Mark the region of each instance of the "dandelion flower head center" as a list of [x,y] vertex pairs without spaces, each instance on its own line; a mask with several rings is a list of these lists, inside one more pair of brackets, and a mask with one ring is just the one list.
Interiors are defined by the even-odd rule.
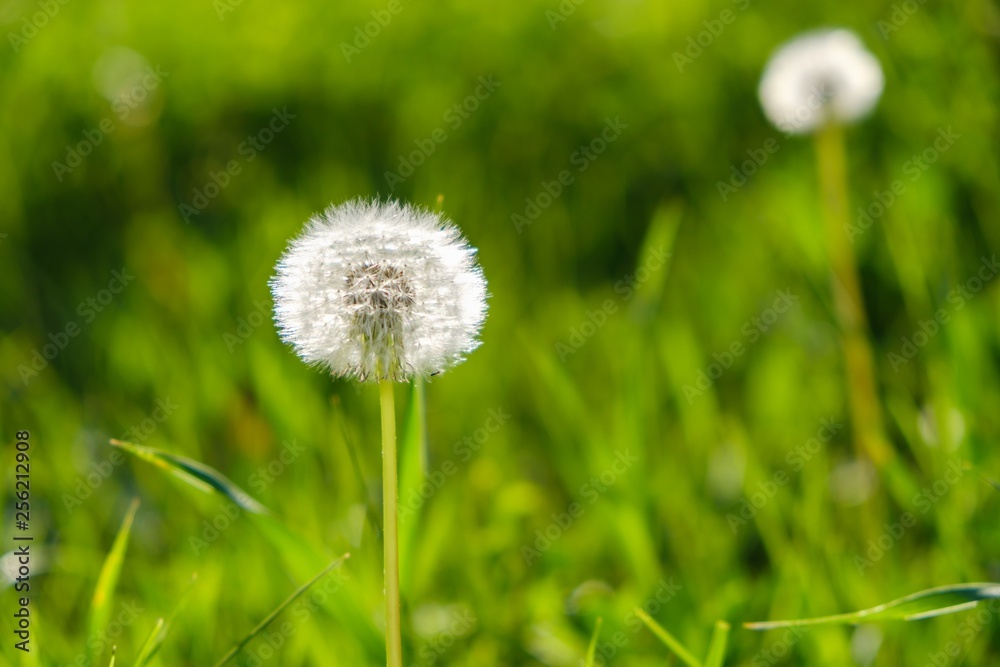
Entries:
[[389,261],[366,261],[349,267],[346,279],[346,287],[344,295],[345,304],[359,314],[376,314],[385,311],[401,315],[406,313],[412,308],[414,301],[414,292],[402,268]]
[[349,337],[355,340],[364,352],[364,357],[369,362],[358,364],[355,371],[360,379],[367,379],[368,375],[397,379],[403,376],[404,340],[404,318],[411,310],[414,303],[414,291],[402,268],[390,261],[366,261],[348,266],[343,300],[351,313],[349,329]]

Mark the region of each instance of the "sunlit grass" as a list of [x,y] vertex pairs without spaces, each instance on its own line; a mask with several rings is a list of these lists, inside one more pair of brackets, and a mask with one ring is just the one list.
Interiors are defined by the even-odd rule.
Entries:
[[[23,49],[2,58],[0,130],[0,308],[4,377],[2,469],[7,472],[14,430],[33,432],[32,626],[38,652],[15,654],[5,620],[0,665],[110,664],[145,667],[214,664],[250,635],[230,664],[384,666],[379,392],[330,379],[298,362],[273,331],[267,282],[286,240],[327,203],[361,195],[399,196],[430,207],[439,197],[479,251],[492,293],[483,346],[464,364],[419,386],[398,389],[401,617],[405,665],[684,665],[652,627],[661,627],[695,664],[922,665],[954,642],[966,665],[992,665],[999,655],[995,600],[985,596],[975,609],[910,621],[855,614],[942,586],[1000,581],[999,492],[982,478],[1000,479],[998,284],[978,276],[997,251],[997,62],[988,7],[924,5],[886,40],[871,26],[891,15],[893,2],[862,5],[749,4],[682,74],[671,59],[722,7],[582,4],[552,31],[544,13],[559,3],[518,3],[488,8],[410,3],[348,64],[338,48],[386,4],[238,5],[220,20],[211,3],[182,2],[126,10],[69,3]],[[891,465],[868,466],[852,433],[852,399],[830,280],[814,144],[773,130],[757,108],[756,81],[771,48],[794,33],[819,25],[848,25],[862,35],[887,72],[886,94],[867,122],[844,130],[847,214],[853,222],[898,180],[906,189],[851,242],[868,324],[865,332]],[[94,82],[100,56],[123,44],[168,73],[141,114],[121,122]],[[244,168],[188,225],[177,209],[233,158]],[[440,125],[449,138],[393,191],[383,175]],[[51,167],[107,116],[116,128],[61,182]],[[565,168],[575,180],[519,234],[510,219]],[[441,116],[490,73],[503,84],[454,130]],[[285,106],[297,117],[250,163],[237,147]],[[779,148],[724,202],[716,185],[770,138]],[[629,127],[580,173],[570,157],[617,116]],[[26,383],[18,370],[72,322],[82,329]],[[136,278],[89,322],[87,305],[123,267]],[[923,169],[913,164],[948,127],[960,137]],[[831,617],[846,621],[755,632],[742,625]],[[967,604],[971,590],[949,590],[920,613]],[[352,556],[282,609],[282,602],[347,552]],[[765,315],[781,289],[798,300],[771,323]],[[7,29],[17,31],[36,6],[11,7]],[[19,594],[5,584],[0,612]],[[12,551],[8,520],[0,554]],[[122,538],[134,497],[142,500]],[[938,323],[924,341],[920,322]]]

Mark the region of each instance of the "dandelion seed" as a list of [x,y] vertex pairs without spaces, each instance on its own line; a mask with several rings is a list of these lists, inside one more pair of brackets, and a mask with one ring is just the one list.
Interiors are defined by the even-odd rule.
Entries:
[[786,43],[773,54],[762,76],[758,92],[763,109],[770,121],[781,130],[794,134],[808,133],[832,121],[847,123],[866,115],[877,103],[884,86],[883,72],[878,61],[864,46],[855,34],[845,29],[833,29],[807,33]]
[[439,373],[457,363],[478,346],[478,335],[486,313],[486,283],[472,248],[452,223],[429,211],[396,202],[369,202],[358,199],[330,208],[311,219],[302,235],[293,240],[277,266],[277,275],[270,281],[275,301],[275,317],[282,337],[306,362],[326,367],[333,375],[354,377],[361,381],[402,380]]

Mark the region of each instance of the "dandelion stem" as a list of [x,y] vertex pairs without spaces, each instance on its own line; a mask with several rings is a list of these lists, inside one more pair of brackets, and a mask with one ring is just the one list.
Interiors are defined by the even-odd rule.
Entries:
[[396,434],[393,382],[387,379],[379,381],[381,412],[383,459],[383,503],[384,571],[386,614],[386,641],[387,667],[402,667],[398,538],[398,488]]
[[841,331],[841,339],[848,382],[848,398],[856,442],[861,450],[880,468],[892,459],[892,452],[884,436],[880,406],[875,380],[873,357],[867,337],[867,325],[859,277],[852,249],[845,231],[849,225],[845,148],[842,127],[832,121],[816,133],[817,154],[825,228],[826,244],[831,272],[831,279],[836,311]]

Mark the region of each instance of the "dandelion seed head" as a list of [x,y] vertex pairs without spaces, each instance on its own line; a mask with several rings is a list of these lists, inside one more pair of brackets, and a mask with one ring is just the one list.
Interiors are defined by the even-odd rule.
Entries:
[[794,134],[808,133],[831,121],[851,122],[869,113],[878,101],[884,86],[883,72],[878,61],[864,46],[855,34],[844,28],[806,33],[784,44],[773,54],[766,67],[757,92],[764,111],[771,122],[781,130]]
[[271,286],[275,301],[275,318],[281,336],[306,362],[324,367],[333,374],[368,381],[390,379],[398,381],[439,373],[459,362],[479,344],[478,337],[486,312],[486,283],[473,249],[454,225],[433,212],[394,201],[372,203],[361,199],[334,206],[311,219],[301,235],[292,241],[279,262]]

